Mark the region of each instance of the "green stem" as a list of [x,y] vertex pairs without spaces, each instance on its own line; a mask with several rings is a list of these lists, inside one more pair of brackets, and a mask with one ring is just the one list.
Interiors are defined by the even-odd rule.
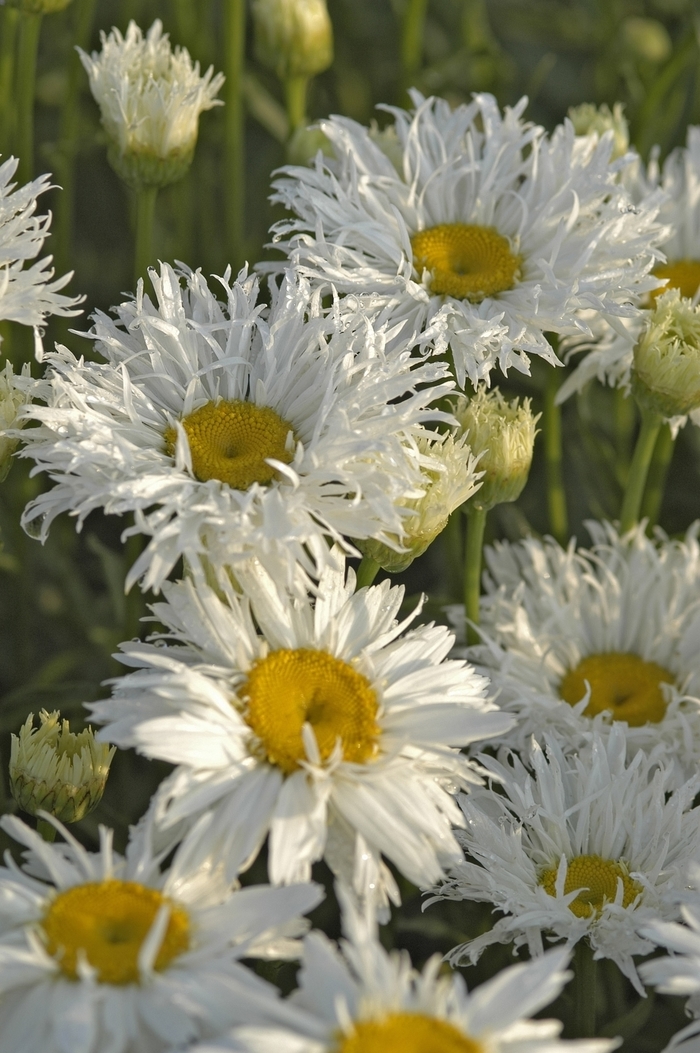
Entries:
[[375,560],[368,556],[363,556],[357,572],[357,581],[356,588],[359,589],[371,585],[374,581],[380,569],[380,565]]
[[153,254],[153,233],[157,192],[157,187],[143,187],[136,191],[136,229],[134,275],[134,286],[138,283],[139,278],[146,278],[148,267],[154,263]]
[[592,952],[585,939],[581,939],[576,946],[574,958],[575,1010],[575,1038],[589,1038],[596,1035],[596,979],[597,965]]
[[20,11],[16,90],[17,135],[16,141],[19,160],[18,177],[21,184],[28,182],[34,177],[34,111],[37,53],[42,20],[42,15]]
[[479,608],[483,543],[487,511],[479,506],[468,507],[467,516],[467,533],[464,570],[464,595],[466,638],[468,644],[479,643],[480,637],[475,627],[479,625],[480,615]]
[[291,76],[285,82],[285,93],[286,107],[290,131],[290,135],[306,124],[306,105],[307,89],[309,78],[305,76]]
[[37,819],[37,831],[46,842],[54,842],[56,835],[56,830],[54,826],[45,820],[41,819]]
[[563,461],[561,411],[555,400],[561,381],[560,371],[553,367],[548,370],[544,395],[543,430],[545,454],[549,524],[552,535],[563,546],[568,538],[568,519],[562,467]]
[[667,476],[673,453],[675,442],[668,425],[664,424],[660,430],[655,445],[649,470],[647,484],[642,503],[641,512],[641,518],[647,518],[649,527],[653,527],[657,523],[661,509]]
[[450,516],[444,532],[445,544],[444,552],[446,559],[448,579],[447,584],[447,593],[461,599],[462,589],[463,559],[462,514],[461,509],[456,509]]
[[403,20],[401,44],[401,58],[405,84],[406,88],[412,86],[409,82],[421,67],[424,33],[424,26],[427,12],[428,0],[408,0]]
[[[72,246],[75,200],[75,160],[79,139],[80,117],[80,96],[84,75],[83,67],[77,52],[73,50],[69,64],[68,85],[60,116],[59,143],[57,174],[62,191],[57,200],[55,229],[57,270],[60,275],[70,268],[73,257]],[[75,0],[73,11],[73,40],[75,45],[85,49],[89,46],[97,0]]]
[[226,0],[224,26],[226,93],[224,112],[225,126],[225,185],[227,189],[225,213],[228,261],[232,266],[235,274],[244,262],[245,160],[245,133],[243,87],[245,32],[245,0]]
[[632,529],[638,521],[648,472],[657,438],[663,419],[653,411],[641,408],[641,425],[630,467],[620,518],[620,530],[622,534]]
[[11,152],[14,129],[15,109],[15,102],[12,88],[14,75],[15,57],[15,50],[18,22],[18,13],[16,9],[5,6],[0,8],[0,154],[3,160]]

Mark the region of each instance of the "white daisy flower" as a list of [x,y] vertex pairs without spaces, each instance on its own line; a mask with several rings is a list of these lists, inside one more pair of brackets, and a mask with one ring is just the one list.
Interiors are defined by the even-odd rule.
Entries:
[[58,293],[72,278],[72,272],[53,280],[52,256],[46,256],[27,266],[30,261],[38,257],[50,232],[51,214],[36,215],[38,197],[51,188],[50,176],[44,175],[19,188],[12,181],[18,166],[18,159],[11,157],[0,165],[0,320],[8,320],[34,327],[37,348],[40,352],[40,329],[50,315],[73,316],[82,313],[77,308],[83,297],[69,297]]
[[50,845],[16,818],[3,817],[2,828],[30,849],[25,865],[17,868],[8,853],[0,879],[0,1053],[160,1053],[174,1045],[213,1036],[236,1023],[265,1020],[274,989],[238,963],[244,957],[296,957],[300,948],[296,938],[308,928],[299,914],[313,908],[320,899],[318,887],[307,885],[284,889],[260,886],[232,892],[211,860],[196,869],[180,851],[167,872],[162,874],[150,848],[146,827],[138,827],[123,859],[112,853],[112,832],[101,826],[101,851],[89,854],[54,820],[66,843]]
[[580,311],[590,308],[616,318],[637,314],[630,301],[656,285],[650,271],[658,255],[655,245],[661,234],[653,207],[635,207],[615,176],[620,163],[610,164],[612,137],[577,137],[569,121],[548,140],[543,130],[521,120],[527,99],[501,114],[492,95],[476,95],[472,103],[452,109],[446,101],[414,94],[415,111],[391,110],[401,157],[398,171],[396,142],[386,154],[376,134],[347,118],[333,117],[319,125],[333,146],[336,160],[318,157],[314,168],[283,168],[273,198],[295,213],[275,226],[277,243],[313,282],[354,296],[370,295],[397,319],[405,319],[441,352],[450,347],[459,384],[486,378],[495,364],[528,372],[529,355],[536,354],[555,364],[559,362],[544,333],[591,333]]
[[181,555],[194,567],[205,554],[217,566],[255,554],[290,581],[296,560],[313,573],[314,560],[326,558],[325,537],[375,537],[395,548],[407,511],[397,506],[401,498],[422,493],[417,438],[423,434],[422,421],[445,416],[427,408],[451,386],[431,386],[445,374],[445,366],[410,359],[395,331],[374,330],[364,315],[322,314],[305,285],[288,275],[268,315],[256,303],[258,283],[243,272],[232,286],[222,279],[227,304],[219,304],[200,273],[185,273],[185,288],[171,267],[162,264],[160,275],[150,272],[158,303],[141,294],[116,310],[117,321],[98,313],[92,335],[105,363],[84,362],[62,346],[47,358],[51,368],[32,393],[46,405],[33,404],[24,414],[42,426],[21,432],[26,444],[20,455],[33,458],[56,484],[27,507],[22,523],[43,541],[54,516],[68,510],[81,522],[96,507],[113,514],[135,513],[136,530],[153,539],[130,572],[128,584],[143,578],[143,588],[158,588]]
[[617,724],[606,738],[592,732],[589,746],[571,755],[557,738],[545,735],[546,751],[533,741],[530,753],[531,773],[515,753],[496,760],[486,756],[478,758],[497,778],[501,792],[484,789],[459,799],[467,825],[457,833],[468,858],[451,870],[450,880],[439,889],[437,898],[490,902],[504,915],[489,932],[453,949],[448,957],[453,964],[477,960],[485,947],[497,942],[528,946],[531,955],[542,954],[543,938],[565,940],[569,947],[586,938],[596,958],[611,958],[643,995],[633,956],[649,954],[654,944],[638,932],[653,919],[674,919],[687,865],[700,853],[700,809],[691,807],[700,784],[697,777],[672,792],[672,773],[658,754],[646,755],[641,751],[627,764],[625,735]]
[[[518,724],[508,742],[523,749],[530,738],[550,729],[575,749],[595,727],[601,735],[612,725],[619,726],[627,741],[629,760],[639,750],[661,748],[680,783],[696,772],[700,763],[700,550],[697,537],[699,524],[694,524],[683,541],[669,540],[660,531],[654,541],[646,537],[643,524],[621,539],[612,525],[590,522],[587,526],[594,543],[591,550],[560,547],[552,538],[500,544],[486,550],[486,594],[482,597],[480,629],[484,642],[469,650],[468,657],[491,679],[500,707],[518,717]],[[463,625],[463,608],[455,607],[449,614],[455,625]]]
[[440,956],[432,957],[420,973],[413,968],[405,952],[387,952],[379,942],[374,921],[359,916],[347,902],[343,914],[346,937],[338,948],[321,933],[315,932],[306,938],[299,988],[286,1003],[278,1004],[279,1024],[275,1027],[241,1027],[219,1041],[195,1046],[193,1053],[273,1053],[375,1053],[393,1051],[419,1053],[428,1049],[456,1053],[526,1053],[534,1050],[561,1053],[573,1048],[582,1053],[602,1053],[615,1047],[615,1041],[599,1039],[569,1043],[558,1039],[562,1026],[559,1021],[527,1019],[557,997],[572,974],[565,971],[569,955],[562,949],[552,950],[537,961],[512,966],[469,994],[461,975],[440,975]]
[[124,663],[138,670],[114,682],[112,699],[90,705],[95,719],[106,726],[98,737],[180,765],[158,792],[157,822],[161,829],[183,823],[190,826],[208,813],[187,836],[192,852],[225,859],[231,877],[250,864],[269,833],[268,871],[274,884],[308,880],[311,864],[322,857],[360,897],[399,901],[397,888],[381,856],[387,856],[416,886],[434,883],[448,862],[462,857],[451,829],[463,821],[451,793],[480,780],[474,765],[456,748],[506,729],[513,720],[485,701],[486,682],[463,662],[446,659],[454,639],[445,627],[425,624],[401,636],[408,623],[396,621],[405,591],[386,582],[354,593],[355,577],[336,550],[320,579],[316,602],[288,597],[255,560],[235,568],[242,597],[222,581],[226,602],[208,587],[185,581],[163,587],[167,602],[154,605],[153,612],[177,644],[131,642],[123,645]]
[[108,157],[115,171],[129,184],[163,186],[180,178],[191,164],[197,140],[199,119],[202,112],[223,104],[216,97],[226,78],[220,73],[214,76],[212,67],[201,77],[199,62],[193,62],[186,48],[177,47],[173,50],[160,20],[156,20],[144,37],[142,30],[131,20],[124,37],[116,27],[109,34],[101,33],[102,50],[89,55],[81,49],[77,49],[88,76],[92,93],[100,108],[104,127],[110,143]]

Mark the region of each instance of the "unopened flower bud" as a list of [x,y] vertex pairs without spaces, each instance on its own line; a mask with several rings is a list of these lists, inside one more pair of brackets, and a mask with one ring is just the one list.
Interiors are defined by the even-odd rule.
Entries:
[[479,456],[478,469],[484,472],[480,489],[472,500],[473,504],[487,511],[498,504],[515,501],[520,495],[528,478],[533,455],[536,426],[539,416],[532,413],[530,399],[507,401],[498,389],[490,391],[481,386],[472,399],[461,397],[454,412],[474,454]]
[[399,573],[407,569],[414,560],[425,552],[429,546],[444,529],[451,514],[471,497],[479,487],[479,468],[465,436],[457,438],[453,434],[419,440],[418,447],[424,462],[421,466],[423,493],[420,497],[404,499],[400,504],[412,513],[405,518],[403,535],[399,542],[405,551],[398,551],[374,539],[356,541],[357,547],[390,573]]
[[200,113],[222,103],[215,98],[224,81],[223,74],[213,75],[213,66],[201,77],[198,63],[194,63],[185,47],[172,50],[167,34],[162,33],[162,23],[157,19],[145,37],[140,29],[132,20],[124,37],[116,28],[107,36],[102,32],[102,51],[91,56],[79,49],[80,56],[89,77],[92,94],[100,107],[103,125],[109,138],[108,157],[113,168],[126,183],[134,188],[163,187],[180,179],[186,172],[192,160],[197,140]]
[[658,298],[656,305],[634,349],[634,363],[632,371],[632,391],[640,406],[668,418],[685,415],[700,407],[700,307],[694,306],[691,300],[682,296],[678,289],[671,288]]
[[322,72],[330,66],[333,60],[333,38],[332,27],[325,0],[254,0],[252,11],[254,23],[256,57],[265,65],[274,70],[279,78],[284,81],[292,77],[312,77]]
[[622,41],[625,48],[637,58],[655,64],[662,63],[669,58],[673,50],[673,45],[668,32],[664,25],[656,19],[638,16],[629,16],[623,20],[621,28]]
[[71,2],[71,0],[7,0],[8,6],[16,8],[26,13],[33,14],[46,14],[63,11]]
[[[4,369],[0,373],[0,483],[5,479],[12,465],[12,455],[18,444],[19,440],[14,437],[10,437],[7,432],[21,428],[24,422],[16,420],[19,409],[30,401],[29,396],[17,386],[11,363],[7,362]],[[26,363],[22,368],[22,377],[28,378],[30,374],[30,366]]]
[[41,710],[39,729],[33,726],[33,714],[29,715],[17,736],[12,734],[10,768],[10,784],[13,797],[22,810],[34,816],[42,809],[64,823],[77,822],[94,809],[102,798],[115,748],[97,741],[90,727],[76,735],[70,732],[68,720],[60,720],[60,713]]
[[584,103],[578,106],[569,108],[568,115],[573,125],[576,135],[583,136],[594,133],[600,136],[609,131],[613,132],[614,144],[612,154],[612,159],[622,156],[627,152],[629,145],[629,126],[623,112],[623,104],[616,102],[611,112],[607,104],[602,104],[599,108],[589,103]]

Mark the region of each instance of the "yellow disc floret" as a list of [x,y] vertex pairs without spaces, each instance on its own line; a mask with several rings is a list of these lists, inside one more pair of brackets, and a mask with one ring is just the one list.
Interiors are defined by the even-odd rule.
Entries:
[[[182,419],[181,423],[187,435],[191,453],[193,473],[202,483],[214,478],[238,490],[247,490],[255,483],[268,486],[277,476],[276,469],[266,462],[271,458],[284,463],[290,463],[293,457],[293,428],[271,408],[240,400],[225,400],[207,403]],[[173,457],[177,441],[177,429],[170,427],[165,432],[166,451]]]
[[375,756],[380,729],[377,721],[378,701],[368,680],[347,663],[325,652],[308,649],[276,650],[254,664],[239,693],[245,705],[244,718],[262,743],[268,761],[289,774],[299,768],[299,762],[306,757],[302,734],[303,725],[310,724],[314,732],[322,760],[327,760],[340,740],[343,760],[362,764]]
[[101,983],[120,985],[138,983],[140,978],[138,960],[140,951],[161,907],[166,903],[170,910],[167,928],[154,964],[156,971],[162,971],[179,955],[186,951],[190,944],[190,924],[188,914],[181,908],[168,901],[159,891],[137,883],[117,879],[79,885],[58,894],[51,903],[41,923],[48,953],[57,960],[63,973],[74,981],[78,978],[78,964],[83,959],[94,969]]
[[483,1047],[449,1022],[421,1014],[405,1012],[392,1014],[382,1019],[355,1022],[351,1034],[342,1037],[334,1049],[333,1053],[409,1053],[483,1053]]
[[700,287],[700,260],[690,259],[671,260],[665,264],[660,264],[652,271],[656,277],[668,279],[668,284],[664,287],[651,292],[650,296],[654,301],[669,288],[675,288],[679,290],[682,296],[692,299]]
[[476,303],[512,288],[520,276],[521,258],[512,252],[509,240],[492,227],[454,223],[439,225],[416,233],[411,239],[415,267],[419,274],[425,269],[431,272],[430,291],[435,294],[446,295]]
[[559,692],[562,699],[573,706],[582,700],[586,692],[586,681],[590,687],[590,698],[584,714],[591,717],[605,711],[610,712],[614,719],[627,722],[631,726],[637,727],[649,723],[656,723],[662,720],[666,711],[666,700],[661,685],[673,683],[675,678],[669,671],[654,662],[645,661],[637,655],[629,653],[610,652],[590,655],[581,660],[577,666],[566,674],[560,685]]
[[[582,855],[568,861],[567,870],[564,886],[564,895],[580,889],[579,893],[569,905],[569,909],[578,917],[589,917],[600,914],[605,903],[615,901],[618,888],[618,881],[622,881],[622,907],[629,907],[643,890],[639,882],[630,877],[626,865],[621,861],[608,860],[596,855]],[[559,867],[555,865],[544,870],[540,875],[539,883],[550,896],[556,896],[556,880]]]

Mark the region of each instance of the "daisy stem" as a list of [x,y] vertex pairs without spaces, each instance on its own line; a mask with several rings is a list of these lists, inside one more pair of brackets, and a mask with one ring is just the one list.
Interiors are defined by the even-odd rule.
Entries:
[[245,43],[245,0],[226,0],[224,11],[224,28],[226,91],[224,112],[225,128],[225,185],[227,189],[225,216],[227,241],[227,260],[232,266],[235,274],[244,262],[245,161],[245,128],[243,86]]
[[42,15],[20,11],[19,30],[19,39],[16,82],[16,147],[19,160],[18,175],[19,183],[23,184],[30,181],[34,174],[34,111],[37,53],[42,20]]
[[56,830],[54,826],[45,820],[41,819],[37,819],[37,831],[46,842],[54,842],[56,835]]
[[655,445],[649,471],[647,485],[642,504],[641,513],[641,518],[646,518],[650,527],[654,526],[658,520],[662,504],[667,476],[675,444],[670,427],[665,423],[660,430]]
[[410,82],[420,68],[421,64],[424,34],[424,26],[427,10],[428,0],[408,0],[403,20],[401,46],[401,57],[404,74],[405,87],[411,87]]
[[364,556],[362,559],[357,571],[357,581],[356,588],[359,589],[371,585],[374,581],[380,569],[380,565],[375,560],[368,556]]
[[306,109],[307,89],[309,77],[304,76],[291,76],[285,82],[285,89],[286,109],[289,122],[290,135],[306,124]]
[[548,370],[544,394],[543,435],[545,447],[545,454],[549,524],[551,533],[560,544],[565,545],[568,538],[568,518],[562,468],[563,459],[561,409],[555,401],[561,382],[559,370],[553,367]]
[[467,533],[465,553],[464,582],[465,623],[467,644],[479,643],[480,637],[476,627],[479,622],[479,608],[483,543],[487,511],[478,505],[467,509]]
[[633,528],[638,521],[647,477],[655,446],[662,422],[661,416],[651,410],[641,407],[641,425],[630,468],[620,516],[620,530],[623,535]]
[[574,958],[575,992],[575,1038],[590,1038],[596,1034],[596,995],[597,965],[592,952],[585,939],[581,939],[576,945]]
[[152,186],[142,186],[136,192],[136,229],[134,275],[134,286],[136,287],[139,279],[147,276],[148,266],[153,264],[153,233],[155,214],[155,208],[158,189]]
[[5,6],[0,8],[0,152],[4,161],[10,152],[13,134],[15,111],[12,87],[14,72],[15,45],[16,41],[18,21],[18,13],[16,9]]

